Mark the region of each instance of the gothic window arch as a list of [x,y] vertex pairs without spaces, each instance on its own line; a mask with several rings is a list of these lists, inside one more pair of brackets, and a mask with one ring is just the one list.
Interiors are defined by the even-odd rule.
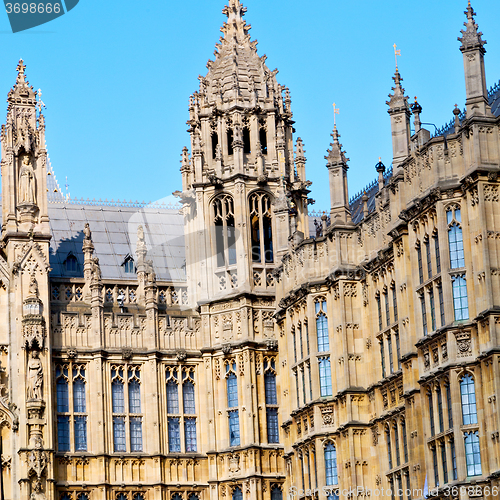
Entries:
[[461,211],[459,206],[452,205],[448,207],[446,212],[447,216],[450,263],[451,269],[461,268],[465,267],[463,238],[461,220]]
[[467,288],[467,283],[466,279],[465,274],[458,275],[452,276],[452,287],[453,297],[454,311],[455,321],[460,321],[469,319],[468,297]]
[[78,263],[77,259],[74,254],[70,252],[64,262],[66,270],[67,273],[73,274],[77,273],[78,269]]
[[282,491],[280,487],[276,485],[271,488],[271,500],[282,500],[283,498]]
[[242,491],[240,487],[236,487],[233,491],[232,496],[232,500],[243,500],[243,495]]
[[141,493],[137,493],[133,496],[133,500],[145,500],[145,498],[143,494]]
[[195,414],[196,414],[195,403],[195,373],[193,368],[184,368],[182,374],[183,372],[183,411],[184,415],[183,419],[184,427],[184,437],[185,451],[189,453],[198,451],[197,450],[196,419]]
[[239,420],[238,397],[237,370],[236,361],[232,360],[226,364],[226,381],[227,403],[229,419],[229,438],[230,446],[240,446],[240,425]]
[[77,496],[77,500],[89,500],[89,495],[86,493],[79,493]]
[[230,195],[224,194],[215,198],[212,202],[212,207],[213,221],[215,228],[215,247],[217,262],[217,267],[231,266],[236,264],[236,239],[235,232],[234,203],[233,199]]
[[132,365],[111,365],[111,387],[113,422],[113,448],[115,452],[127,452],[127,436],[129,443],[130,451],[143,451],[142,434],[141,386],[140,367]]
[[325,356],[318,358],[319,365],[320,387],[320,393],[321,397],[332,396],[332,390],[331,369],[330,356]]
[[124,493],[118,493],[116,497],[116,500],[128,500],[127,495]]
[[471,374],[467,373],[460,379],[460,385],[461,401],[462,411],[463,425],[478,424],[475,388],[475,381]]
[[124,260],[122,265],[126,274],[133,274],[135,271],[135,263],[133,258],[129,255],[124,259]]
[[69,363],[56,365],[55,373],[56,379],[57,432],[58,451],[71,451],[72,447],[75,451],[87,451],[87,416],[86,393],[86,366],[81,364],[76,364]]
[[249,204],[251,239],[252,261],[256,263],[274,263],[274,258],[272,228],[272,218],[271,199],[270,195],[264,192],[253,192],[249,198]]
[[465,432],[464,435],[465,451],[466,459],[467,475],[468,477],[481,475],[482,473],[481,463],[480,446],[478,431],[473,431],[469,432]]
[[188,500],[200,500],[198,495],[194,493],[192,493],[188,496]]
[[171,498],[171,500],[183,500],[182,496],[178,493],[174,493]]
[[326,297],[317,297],[315,300],[316,328],[317,334],[318,352],[324,352],[329,351],[329,336],[328,327],[327,308]]

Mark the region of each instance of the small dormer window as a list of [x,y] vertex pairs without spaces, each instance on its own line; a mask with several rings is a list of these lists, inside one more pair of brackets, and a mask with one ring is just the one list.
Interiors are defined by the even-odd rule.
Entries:
[[77,272],[78,263],[76,258],[73,254],[69,254],[65,262],[66,271],[69,273],[73,273]]
[[134,260],[131,258],[133,257],[128,256],[125,260],[123,264],[125,273],[128,274],[133,274],[135,271],[135,267]]

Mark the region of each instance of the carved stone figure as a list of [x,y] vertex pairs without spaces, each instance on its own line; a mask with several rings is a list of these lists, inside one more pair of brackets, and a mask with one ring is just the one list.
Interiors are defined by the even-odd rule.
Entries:
[[92,281],[100,281],[101,279],[101,272],[99,264],[99,259],[95,256],[92,260]]
[[41,360],[39,359],[39,355],[38,351],[31,351],[28,363],[28,378],[27,382],[28,388],[28,399],[41,400],[42,398],[43,374],[43,370]]
[[89,223],[85,223],[84,229],[83,231],[84,235],[84,239],[87,241],[90,241],[91,239],[91,232],[90,228]]
[[29,295],[31,296],[38,297],[38,286],[37,281],[34,275],[31,275],[30,279],[29,288]]
[[139,225],[137,230],[137,234],[138,242],[143,243],[145,242],[144,230],[142,225]]
[[46,500],[46,495],[42,492],[41,483],[40,481],[36,481],[34,485],[34,490],[31,494],[30,496],[30,500]]
[[20,170],[19,187],[19,204],[36,204],[35,187],[35,178],[33,169],[28,155],[24,156],[22,165]]

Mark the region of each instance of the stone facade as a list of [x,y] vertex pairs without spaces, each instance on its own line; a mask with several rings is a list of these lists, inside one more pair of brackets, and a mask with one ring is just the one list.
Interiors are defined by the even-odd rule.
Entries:
[[[416,499],[437,487],[440,498],[486,498],[499,487],[499,418],[495,402],[499,386],[500,271],[499,254],[500,91],[487,91],[484,73],[484,45],[469,4],[461,42],[466,84],[466,109],[434,137],[420,125],[421,105],[408,103],[397,68],[389,102],[394,156],[392,172],[377,163],[378,178],[365,193],[348,200],[347,161],[335,126],[326,159],[332,200],[329,215],[323,214],[311,238],[305,150],[299,137],[294,144],[290,92],[280,85],[251,40],[240,0],[230,0],[216,53],[189,104],[190,148],[182,151],[181,215],[154,207],[122,207],[96,203],[72,203],[51,195],[56,189],[45,146],[45,121],[37,94],[27,83],[23,61],[19,63],[16,83],[8,95],[7,122],[2,127],[2,233],[0,245],[0,383],[0,499],[45,500],[282,500],[286,498],[336,498],[337,487],[367,498],[380,488],[410,490],[392,498]],[[181,244],[162,240],[167,227],[181,225]]]

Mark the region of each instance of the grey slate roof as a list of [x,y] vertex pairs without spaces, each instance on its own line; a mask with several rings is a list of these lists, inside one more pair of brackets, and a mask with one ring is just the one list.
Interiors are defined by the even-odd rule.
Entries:
[[[136,261],[137,226],[143,225],[148,252],[147,259],[152,259],[158,281],[166,281],[181,282],[185,280],[184,220],[178,209],[159,208],[154,206],[136,207],[132,206],[79,204],[62,201],[49,203],[49,214],[51,231],[53,236],[50,246],[51,277],[83,276],[83,256],[82,245],[84,237],[83,231],[86,221],[90,226],[96,255],[99,259],[103,279],[136,279],[136,274],[126,274],[123,264],[129,255]],[[70,254],[74,255],[78,262],[77,272],[73,274],[67,272],[65,262]]]

